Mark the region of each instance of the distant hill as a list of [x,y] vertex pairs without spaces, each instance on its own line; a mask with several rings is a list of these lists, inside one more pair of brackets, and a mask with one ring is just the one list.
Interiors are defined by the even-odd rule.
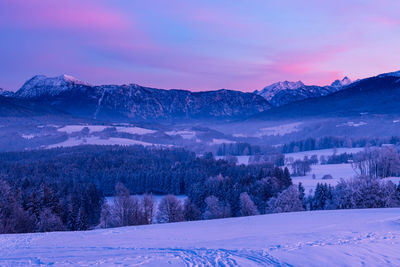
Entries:
[[387,115],[393,114],[400,115],[400,72],[396,72],[383,74],[373,77],[360,80],[348,85],[344,89],[326,96],[311,98],[289,104],[266,111],[254,117],[267,119],[288,118],[314,116],[326,117],[327,116],[346,116],[373,115],[377,116],[383,114]]

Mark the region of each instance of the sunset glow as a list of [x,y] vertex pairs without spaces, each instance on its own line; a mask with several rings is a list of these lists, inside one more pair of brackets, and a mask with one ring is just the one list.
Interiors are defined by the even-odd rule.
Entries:
[[252,91],[281,80],[302,81],[306,84],[324,85],[344,76],[355,79],[400,69],[400,35],[395,33],[400,28],[400,2],[395,0],[373,1],[369,0],[331,1],[254,1],[250,2],[212,1],[189,2],[176,0],[126,1],[75,0],[65,1],[1,0],[0,5],[0,33],[2,37],[0,44],[0,88],[15,91],[30,77],[37,74],[53,76],[65,73],[93,84],[110,84],[133,83],[160,88],[179,88],[197,91],[224,88],[247,91]]

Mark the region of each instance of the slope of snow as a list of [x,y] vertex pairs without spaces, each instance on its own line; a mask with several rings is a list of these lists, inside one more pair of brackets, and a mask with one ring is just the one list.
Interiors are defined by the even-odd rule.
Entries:
[[83,130],[83,129],[87,127],[88,128],[90,133],[96,132],[100,132],[107,128],[109,128],[109,126],[97,125],[67,125],[58,129],[57,130],[61,132],[66,132],[64,133],[70,134],[74,132],[78,132]]
[[211,140],[213,141],[208,144],[213,145],[219,145],[224,143],[228,144],[231,143],[235,143],[235,141],[233,141],[226,139],[222,139],[214,138]]
[[62,75],[55,77],[49,77],[42,75],[36,75],[25,83],[16,93],[15,95],[19,97],[26,98],[32,98],[39,97],[43,95],[56,95],[64,91],[70,90],[72,84],[78,85],[82,85],[89,86],[89,84],[82,81],[78,80],[71,76],[67,75]]
[[22,134],[21,137],[25,139],[29,139],[27,140],[32,139],[37,136],[33,135],[34,134]]
[[281,136],[294,132],[299,131],[299,127],[302,123],[300,122],[296,122],[298,123],[294,123],[284,124],[272,127],[262,128],[257,132],[255,136],[257,137],[268,136]]
[[[334,186],[342,179],[348,179],[354,177],[356,174],[351,165],[352,164],[328,164],[324,165],[311,165],[311,172],[304,176],[298,176],[296,177],[292,176],[293,183],[297,184],[301,182],[304,187],[307,194],[310,193],[310,190],[314,190],[318,183],[326,183]],[[325,175],[331,175],[333,179],[321,179]],[[313,175],[315,175],[315,179],[313,179]]]
[[[68,134],[81,131],[86,127],[88,128],[90,133],[96,132],[100,132],[108,128],[114,127],[115,126],[99,125],[67,125],[56,130],[67,133]],[[131,134],[135,134],[142,135],[155,133],[156,131],[148,129],[137,127],[124,127],[118,126],[120,127],[115,127],[118,132],[122,132]]]
[[166,134],[171,136],[180,135],[182,138],[190,140],[195,138],[196,137],[196,133],[195,131],[185,130],[181,130],[177,131],[175,130],[173,131],[169,131],[165,132]]
[[0,266],[50,265],[59,266],[113,266],[117,265],[132,266],[268,266],[400,266],[400,209],[389,209],[341,210],[286,213],[215,220],[119,228],[79,232],[64,232],[0,235]]
[[157,131],[138,127],[116,127],[117,131],[119,132],[123,132],[131,134],[143,135],[147,134],[151,134],[156,132]]
[[367,123],[362,121],[361,121],[358,123],[352,122],[354,121],[350,121],[348,122],[336,125],[336,127],[348,126],[351,127],[357,127],[367,125]]
[[294,90],[304,86],[304,84],[300,81],[296,82],[285,81],[281,82],[278,82],[265,87],[260,91],[253,92],[262,96],[269,101],[275,96],[278,92],[286,90]]
[[293,160],[302,159],[306,156],[310,158],[311,156],[316,155],[318,156],[318,160],[321,156],[332,156],[336,151],[336,154],[349,153],[357,153],[362,151],[366,148],[334,148],[336,149],[331,148],[333,149],[329,149],[313,150],[300,152],[290,153],[285,154],[285,158],[287,159],[292,158]]
[[78,139],[80,138],[71,137],[67,139],[67,140],[60,143],[54,144],[47,146],[47,148],[65,147],[69,147],[83,145],[121,145],[125,146],[132,145],[139,145],[148,146],[157,145],[151,143],[135,140],[123,138],[116,138],[112,137],[107,139],[103,139],[99,137],[95,136],[91,136],[91,137],[84,138]]

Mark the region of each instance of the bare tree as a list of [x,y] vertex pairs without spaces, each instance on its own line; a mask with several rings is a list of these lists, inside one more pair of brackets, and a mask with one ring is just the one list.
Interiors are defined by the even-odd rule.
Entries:
[[203,215],[204,219],[211,219],[226,218],[231,216],[231,209],[229,204],[218,200],[218,198],[214,196],[210,196],[205,199],[206,204],[206,208],[204,213]]
[[304,176],[309,172],[311,171],[311,164],[307,157],[303,160],[296,160],[291,164],[294,176]]
[[112,212],[115,222],[115,226],[139,225],[142,220],[142,217],[139,200],[137,196],[131,197],[129,191],[123,184],[119,183],[116,186],[116,196],[114,199],[114,203],[112,208],[113,212]]
[[241,216],[249,216],[258,215],[259,213],[254,203],[246,192],[240,194],[240,212]]
[[165,223],[178,222],[183,221],[183,209],[181,201],[177,199],[174,195],[168,195],[164,197],[163,197],[158,207],[157,220],[160,223]]
[[367,148],[363,151],[356,154],[352,163],[352,167],[355,172],[357,176],[380,177],[381,178],[399,174],[400,172],[400,158],[398,152],[392,147],[383,147],[381,148]]
[[201,212],[191,200],[190,198],[187,198],[184,203],[184,219],[187,221],[191,221],[200,220],[201,218]]
[[153,196],[145,194],[143,197],[141,205],[142,207],[143,216],[142,214],[144,224],[152,224],[155,210],[155,205]]
[[102,206],[101,212],[100,225],[103,228],[107,228],[111,226],[112,217],[111,210],[112,212],[110,205],[105,201]]

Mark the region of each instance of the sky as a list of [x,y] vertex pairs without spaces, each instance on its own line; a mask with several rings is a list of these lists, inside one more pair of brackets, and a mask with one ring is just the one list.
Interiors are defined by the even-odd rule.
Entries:
[[176,88],[197,91],[223,88],[246,91],[260,89],[271,83],[284,80],[295,81],[301,80],[306,84],[326,85],[339,78],[347,76],[353,79],[367,77],[382,73],[400,70],[400,0],[309,0],[305,1],[291,0],[254,0],[250,1],[206,0],[199,1],[165,0],[128,1],[124,0],[0,0],[0,88],[15,91],[28,79],[37,74],[52,76],[66,74],[93,84],[115,84],[132,83],[159,88]]

